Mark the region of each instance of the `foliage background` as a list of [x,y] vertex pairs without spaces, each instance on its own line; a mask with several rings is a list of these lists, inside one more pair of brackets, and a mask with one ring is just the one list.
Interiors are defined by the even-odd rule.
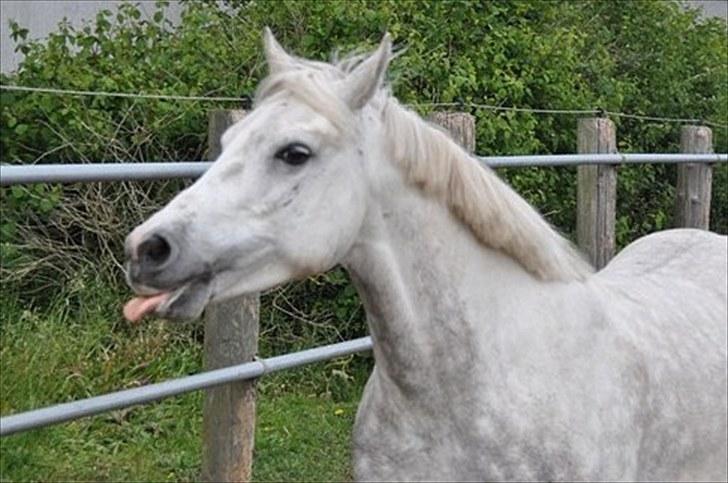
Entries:
[[[27,30],[13,24],[13,34],[26,58],[17,73],[1,78],[3,84],[87,90],[240,97],[249,99],[265,71],[260,45],[261,27],[270,25],[284,45],[301,56],[326,59],[335,47],[344,52],[375,45],[386,29],[405,50],[392,67],[390,75],[395,95],[424,113],[432,109],[431,103],[471,103],[540,108],[593,109],[727,122],[728,114],[728,60],[725,21],[698,19],[697,14],[665,1],[502,2],[478,1],[429,2],[421,1],[229,1],[222,5],[189,1],[178,29],[164,19],[164,1],[149,21],[133,3],[99,13],[95,20],[77,30],[66,22],[46,42],[26,41]],[[195,160],[205,158],[207,110],[240,107],[229,104],[102,97],[73,97],[2,91],[0,145],[4,163]],[[0,233],[3,281],[36,295],[91,270],[117,284],[121,239],[126,232],[181,187],[179,182],[74,186],[39,186],[3,189]],[[477,151],[482,154],[570,153],[575,149],[575,116],[503,112],[463,106],[477,117]],[[617,236],[620,247],[639,236],[671,225],[675,166],[648,165],[620,168]],[[574,172],[571,168],[503,170],[503,175],[566,234],[575,232]],[[616,118],[620,151],[677,152],[679,145],[679,124]],[[726,168],[716,171],[712,229],[727,232]],[[726,131],[714,129],[716,150],[726,152]]]
[[[402,53],[390,68],[393,94],[425,115],[438,103],[483,104],[538,108],[597,109],[728,123],[728,40],[725,20],[704,20],[672,1],[484,1],[362,0],[294,1],[228,0],[221,3],[186,2],[181,24],[174,28],[164,17],[165,2],[159,2],[153,18],[145,20],[134,3],[99,13],[95,20],[77,29],[64,21],[45,42],[31,41],[22,25],[12,25],[13,35],[25,58],[16,73],[0,76],[1,84],[80,90],[251,98],[265,72],[260,37],[263,26],[270,26],[284,46],[297,55],[326,60],[336,48],[343,52],[376,46],[384,31],[390,31]],[[127,294],[120,265],[123,236],[188,182],[165,182],[27,186],[0,189],[0,275],[2,279],[2,306],[9,314],[0,324],[2,365],[7,370],[29,347],[9,340],[41,336],[41,328],[28,329],[28,317],[45,318],[62,328],[72,314],[86,313],[92,300],[96,316],[107,320],[106,325],[89,324],[87,362],[58,354],[58,369],[92,376],[94,363],[111,356],[141,358],[148,349],[149,333],[127,333],[117,307]],[[248,107],[249,102],[233,103],[66,96],[0,91],[0,150],[5,164],[198,160],[206,157],[207,110]],[[265,355],[361,336],[366,332],[363,311],[344,271],[337,270],[271,291],[263,296],[261,352]],[[476,116],[477,152],[482,155],[572,153],[576,145],[576,117],[458,107]],[[620,247],[641,235],[672,226],[675,166],[649,165],[619,168],[617,242]],[[575,170],[568,168],[501,170],[501,174],[567,236],[575,232]],[[680,124],[615,117],[622,152],[678,152]],[[371,361],[361,357],[323,370],[321,378],[305,372],[309,384],[342,389],[354,374],[365,374]],[[152,380],[199,369],[200,327],[190,326],[174,345],[188,347],[189,357],[153,374]],[[728,233],[728,166],[715,168],[711,229]],[[2,413],[22,409],[28,393],[2,381]],[[122,371],[104,387],[63,385],[68,397],[80,397],[106,390],[130,374]],[[728,132],[714,127],[715,151],[728,152]],[[58,401],[62,392],[54,392],[32,404]],[[120,337],[139,342],[131,350],[119,341]]]

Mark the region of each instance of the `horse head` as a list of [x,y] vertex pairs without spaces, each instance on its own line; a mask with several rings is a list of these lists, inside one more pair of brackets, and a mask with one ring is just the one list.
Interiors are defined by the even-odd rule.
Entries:
[[125,306],[125,315],[134,321],[153,311],[168,318],[198,318],[207,304],[246,293],[264,290],[290,280],[302,278],[332,268],[352,245],[360,228],[367,206],[366,160],[378,155],[378,144],[360,134],[373,132],[362,124],[376,122],[370,103],[381,89],[386,68],[392,56],[390,36],[385,35],[377,50],[368,56],[353,57],[335,65],[301,59],[286,53],[267,28],[263,37],[270,74],[260,85],[253,111],[227,130],[222,138],[222,151],[209,170],[197,181],[128,235],[125,245],[127,282],[138,296]]

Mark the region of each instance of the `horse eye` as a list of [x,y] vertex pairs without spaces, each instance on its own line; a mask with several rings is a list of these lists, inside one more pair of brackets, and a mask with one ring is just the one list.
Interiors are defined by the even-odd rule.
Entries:
[[296,166],[305,163],[312,156],[311,150],[306,145],[299,143],[292,143],[279,150],[276,154],[275,157],[287,164]]

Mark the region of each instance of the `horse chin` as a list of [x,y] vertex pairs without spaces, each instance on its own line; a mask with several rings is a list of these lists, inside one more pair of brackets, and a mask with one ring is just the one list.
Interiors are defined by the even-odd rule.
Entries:
[[212,297],[212,285],[209,279],[202,280],[194,280],[173,291],[171,295],[157,308],[156,312],[158,315],[167,319],[180,320],[187,320],[199,318]]

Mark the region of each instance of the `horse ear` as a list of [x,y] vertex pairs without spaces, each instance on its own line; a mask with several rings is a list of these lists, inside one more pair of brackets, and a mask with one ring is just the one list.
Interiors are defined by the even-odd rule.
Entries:
[[342,97],[352,109],[360,109],[368,102],[380,87],[389,62],[392,57],[391,35],[387,32],[384,36],[378,48],[374,53],[359,64],[347,77],[343,82],[342,91]]
[[265,57],[269,68],[269,74],[273,75],[288,69],[295,63],[293,59],[282,47],[275,38],[270,28],[265,26],[263,36]]

